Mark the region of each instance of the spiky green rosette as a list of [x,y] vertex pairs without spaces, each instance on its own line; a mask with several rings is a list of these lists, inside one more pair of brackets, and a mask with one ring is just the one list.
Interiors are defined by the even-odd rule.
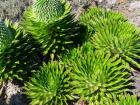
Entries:
[[130,77],[130,73],[128,69],[127,70],[128,65],[124,65],[126,64],[120,60],[122,59],[118,59],[116,62],[116,56],[112,58],[111,58],[109,54],[105,56],[101,57],[96,54],[91,52],[91,53],[86,54],[82,54],[78,57],[75,57],[75,59],[73,59],[67,64],[70,64],[73,70],[71,76],[73,79],[72,85],[74,85],[75,89],[73,93],[78,95],[79,97],[80,95],[80,100],[84,100],[90,104],[88,105],[100,105],[101,100],[104,98],[112,99],[113,98],[112,95],[114,94],[116,95],[125,92],[129,90],[129,86],[133,85],[132,84],[129,77]]
[[124,22],[128,20],[121,14],[122,13],[112,11],[110,10],[107,11],[107,10],[100,8],[92,8],[94,7],[90,8],[85,12],[80,15],[80,22],[83,24],[88,27],[89,34],[92,35],[93,35],[94,31],[95,33],[96,28],[96,24],[100,23],[101,22],[103,21],[101,20],[107,21],[111,19],[111,20],[118,21],[122,21]]
[[[58,57],[60,53],[66,52],[66,51],[74,46],[75,46],[80,43],[81,43],[80,34],[79,34],[80,32],[82,37],[82,33],[85,33],[79,30],[81,30],[81,26],[76,22],[74,20],[73,15],[70,14],[70,9],[71,7],[69,3],[67,1],[64,6],[65,7],[65,11],[64,11],[63,15],[53,22],[49,23],[46,24],[44,20],[44,22],[37,22],[36,20],[36,16],[33,14],[35,14],[32,10],[32,8],[29,8],[25,13],[21,24],[24,30],[27,32],[31,33],[33,38],[35,38],[41,45],[42,43],[42,48],[44,49],[44,53],[48,55],[46,56],[50,56],[51,54],[51,58],[56,58]],[[83,36],[82,41],[84,38]]]
[[57,62],[51,62],[46,65],[44,65],[41,69],[38,74],[37,74],[32,77],[30,82],[26,83],[26,88],[25,86],[26,93],[31,100],[31,105],[68,105],[67,101],[73,99],[71,93],[72,88],[69,83],[70,81],[70,76],[69,78],[70,70],[66,69],[65,65],[62,64]]
[[[1,39],[1,44],[3,44],[4,47],[0,47],[4,49],[0,51],[0,79],[4,80],[7,79],[15,79],[13,78],[20,79],[27,79],[28,75],[29,77],[33,71],[36,70],[43,60],[43,56],[41,55],[41,51],[40,46],[29,34],[24,32],[20,29],[18,29],[17,24],[18,23],[12,23],[11,21],[7,20],[5,20],[5,26],[3,26],[2,30],[0,30],[3,36]],[[6,46],[4,46],[5,43]],[[6,31],[7,29],[7,33]],[[10,32],[10,36],[9,34]]]
[[37,69],[38,69],[43,59],[41,54],[41,50],[40,47],[35,40],[31,38],[28,34],[24,33],[21,31],[22,32],[18,32],[15,37],[11,44],[11,46],[5,50],[5,51],[1,57],[2,63],[3,68],[0,74],[0,77],[3,79],[14,79],[14,78],[22,80],[27,80],[29,76],[31,76],[33,71]]
[[113,57],[114,56],[117,55],[120,59],[128,63],[129,63],[134,66],[140,68],[140,63],[139,65],[138,59],[140,59],[139,53],[140,49],[140,36],[139,38],[140,31],[133,25],[127,22],[116,21],[114,20],[106,21],[104,20],[97,24],[95,35],[92,38],[92,42],[94,47],[95,47],[97,52],[111,53]]
[[81,15],[81,22],[87,26],[89,31],[90,31],[90,35],[89,39],[93,44],[93,45],[98,52],[111,53],[113,57],[115,55],[116,55],[126,62],[130,63],[133,66],[140,68],[140,66],[138,60],[140,57],[138,53],[139,53],[140,49],[139,45],[140,43],[140,36],[139,38],[140,31],[133,25],[129,23],[125,20],[124,16],[123,16],[118,13],[112,11],[108,11],[103,9],[95,8],[90,8],[88,11]]
[[34,12],[36,16],[36,20],[41,22],[45,22],[46,23],[50,21],[54,21],[58,19],[58,18],[62,16],[65,10],[64,6],[61,1],[63,0],[33,0],[33,12]]

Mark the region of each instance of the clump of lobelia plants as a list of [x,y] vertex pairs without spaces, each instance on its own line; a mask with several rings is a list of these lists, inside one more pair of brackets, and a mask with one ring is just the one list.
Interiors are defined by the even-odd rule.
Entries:
[[[72,101],[82,101],[90,105],[105,105],[104,100],[110,100],[110,102],[121,103],[122,98],[120,98],[120,95],[124,95],[129,92],[133,82],[131,80],[131,68],[134,67],[140,68],[139,63],[137,59],[139,59],[139,31],[134,25],[130,24],[124,16],[119,13],[113,12],[98,8],[90,8],[81,15],[79,21],[74,20],[74,16],[71,12],[71,7],[70,3],[66,0],[33,0],[33,4],[26,10],[21,20],[17,26],[13,25],[13,23],[8,22],[7,27],[5,23],[0,24],[0,43],[1,48],[0,57],[1,69],[0,73],[0,77],[2,81],[6,80],[13,79],[27,80],[26,76],[29,77],[30,75],[30,80],[26,81],[24,89],[27,96],[31,105],[68,105]],[[129,95],[128,99],[132,97],[134,96]],[[33,75],[30,73],[35,72]],[[108,102],[107,105],[111,105]],[[136,102],[132,102],[132,104]]]

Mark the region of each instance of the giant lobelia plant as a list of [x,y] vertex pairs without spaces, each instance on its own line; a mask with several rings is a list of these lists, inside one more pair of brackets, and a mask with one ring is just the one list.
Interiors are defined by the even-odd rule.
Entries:
[[[72,70],[71,77],[73,80],[73,82],[71,83],[74,87],[74,89],[73,93],[78,95],[80,100],[83,100],[89,103],[89,105],[100,105],[100,102],[102,102],[102,99],[106,98],[107,99],[112,99],[113,97],[113,95],[118,95],[124,92],[128,92],[129,91],[129,87],[133,84],[132,83],[130,79],[130,73],[129,66],[119,58],[116,57],[118,56],[111,57],[111,55],[110,54],[104,55],[104,53],[101,57],[101,54],[93,53],[93,51],[90,51],[92,52],[77,54],[79,55],[75,57],[69,61],[68,62],[68,63],[71,67]],[[79,53],[78,49],[77,52],[78,53]]]
[[140,66],[138,60],[139,59],[140,59],[139,53],[140,49],[139,44],[140,46],[140,36],[139,38],[140,31],[133,25],[127,22],[124,22],[112,20],[108,21],[103,20],[98,24],[97,25],[95,35],[91,38],[92,40],[93,45],[95,48],[97,52],[111,53],[112,56],[118,56],[118,58],[119,58],[133,66],[140,68]]
[[[140,39],[139,35],[140,33],[139,29],[138,29],[133,25],[128,22],[120,13],[117,13],[112,11],[108,11],[103,9],[95,8],[90,8],[89,10],[82,14],[80,18],[83,25],[84,23],[88,28],[88,30],[90,34],[89,39],[93,44],[97,52],[111,53],[111,56],[117,56],[126,62],[135,67],[136,67],[140,68],[139,62],[138,62],[140,58],[139,53],[140,49],[139,45]],[[90,21],[87,21],[88,20]]]
[[41,45],[42,43],[42,47],[44,50],[44,54],[48,56],[46,57],[50,57],[51,55],[51,59],[58,58],[61,53],[65,52],[81,43],[81,39],[82,40],[85,38],[80,39],[79,33],[81,33],[80,28],[81,30],[80,24],[79,26],[78,22],[74,21],[74,16],[70,13],[71,11],[71,7],[70,3],[66,0],[34,0],[33,3],[33,4],[30,8],[25,11],[21,24],[21,25],[25,31],[31,33],[33,38],[35,38]]
[[3,80],[13,79],[11,80],[15,79],[14,78],[22,80],[23,79],[27,79],[28,76],[31,76],[31,72],[32,72],[38,68],[38,67],[41,63],[42,62],[40,45],[32,38],[31,37],[28,33],[26,33],[19,28],[17,23],[12,23],[11,21],[7,20],[4,21],[6,22],[1,23],[0,30],[1,41],[0,46],[1,44],[0,61],[0,78]]
[[6,25],[1,19],[0,24],[0,70],[2,71],[5,65],[3,62],[5,60],[3,59],[5,52],[6,54],[6,50],[10,48],[12,41],[14,38],[14,36],[8,27],[7,25],[6,27]]
[[98,7],[94,8],[92,7],[90,8],[86,11],[81,14],[80,16],[80,20],[81,24],[85,25],[88,29],[89,38],[89,40],[91,36],[93,36],[96,30],[96,24],[101,23],[102,23],[102,20],[106,21],[110,20],[119,21],[126,22],[127,20],[124,16],[124,15],[118,12],[115,12],[110,10],[106,10],[101,8],[96,8]]
[[52,61],[54,62],[50,62],[46,65],[45,63],[41,69],[37,74],[32,77],[30,81],[26,83],[25,89],[29,99],[31,99],[30,105],[68,105],[68,101],[73,100],[73,97],[71,92],[72,90],[72,86],[70,84],[71,80],[69,75],[71,71],[66,66],[66,65],[60,62]]

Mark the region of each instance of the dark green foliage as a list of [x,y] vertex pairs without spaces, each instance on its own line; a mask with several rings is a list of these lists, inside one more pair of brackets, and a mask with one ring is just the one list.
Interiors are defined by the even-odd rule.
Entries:
[[28,78],[28,76],[31,76],[31,73],[35,71],[34,70],[38,69],[43,59],[43,56],[41,55],[41,51],[38,44],[36,44],[35,40],[31,38],[31,37],[26,34],[25,33],[23,37],[23,33],[20,33],[13,42],[10,48],[8,49],[6,49],[6,51],[3,55],[2,57],[3,61],[3,65],[4,67],[0,75],[1,77],[2,78],[7,79],[7,78],[11,79],[15,78],[20,79],[24,79],[24,80]]
[[27,92],[26,93],[31,100],[31,105],[66,105],[68,104],[67,101],[73,99],[72,94],[71,96],[72,86],[71,88],[69,81],[70,83],[70,78],[69,76],[70,70],[66,68],[66,66],[64,64],[56,62],[51,62],[47,65],[45,64],[41,69],[41,71],[32,77],[30,82],[26,83],[26,87],[25,88]]
[[12,41],[13,36],[10,30],[5,24],[3,21],[0,21],[0,53],[3,53],[6,48],[9,47]]
[[[0,21],[0,71],[2,71],[2,70],[5,65],[5,63],[3,61],[5,60],[2,58],[6,56],[4,55],[7,51],[5,50],[9,49],[14,38],[14,36],[12,32],[11,27],[10,29],[8,25],[7,25],[2,21]],[[1,76],[1,72],[0,74]]]
[[[49,59],[51,54],[51,59],[55,58],[56,60],[60,54],[61,53],[66,52],[70,49],[80,44],[84,41],[85,37],[80,38],[84,33],[85,29],[83,29],[81,25],[78,24],[78,22],[74,21],[73,15],[68,14],[67,16],[66,14],[60,18],[56,21],[49,24],[48,25],[42,22],[38,22],[34,19],[37,19],[31,14],[33,14],[31,10],[32,9],[30,9],[25,12],[23,20],[21,24],[22,25],[24,30],[27,32],[31,33],[33,38],[35,38],[41,45],[42,43],[42,48],[44,49],[44,53],[49,57]],[[31,17],[32,16],[34,17]]]
[[[3,52],[0,55],[0,78],[4,80],[7,79],[14,79],[12,78],[20,79],[24,79],[24,80],[28,78],[28,76],[31,76],[31,72],[32,72],[40,67],[39,66],[43,60],[42,52],[41,51],[40,46],[29,34],[24,32],[16,27],[16,22],[15,25],[10,22],[8,20],[4,22],[6,23],[8,27],[7,28],[13,36],[11,40],[10,40],[10,36],[8,39],[11,42],[7,42],[5,43],[10,45],[9,46],[5,48]],[[7,32],[6,35],[8,35]]]
[[[100,103],[102,100],[102,98],[106,98],[110,99],[114,98],[111,96],[114,94],[120,94],[124,92],[129,91],[129,86],[131,86],[130,75],[129,68],[126,67],[130,67],[129,66],[123,62],[116,56],[115,55],[112,59],[109,54],[105,56],[100,57],[99,54],[95,54],[97,53],[89,52],[91,53],[83,54],[81,53],[79,57],[76,57],[76,58],[69,61],[68,64],[72,66],[73,71],[71,75],[71,76],[73,79],[72,86],[73,84],[75,88],[74,93],[80,96],[80,100],[84,100],[91,104],[92,105]],[[78,50],[77,52],[79,53]],[[116,60],[117,59],[119,60]]]

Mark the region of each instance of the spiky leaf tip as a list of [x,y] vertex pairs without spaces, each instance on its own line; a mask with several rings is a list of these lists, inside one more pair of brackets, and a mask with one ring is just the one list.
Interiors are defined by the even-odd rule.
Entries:
[[44,65],[41,69],[38,74],[37,74],[32,77],[30,82],[26,83],[26,87],[25,88],[27,92],[26,93],[31,100],[31,105],[67,105],[68,100],[72,100],[73,98],[71,94],[72,88],[69,83],[70,82],[70,78],[69,76],[70,70],[66,69],[66,68],[63,64],[56,62],[51,62],[46,65],[45,63]]

